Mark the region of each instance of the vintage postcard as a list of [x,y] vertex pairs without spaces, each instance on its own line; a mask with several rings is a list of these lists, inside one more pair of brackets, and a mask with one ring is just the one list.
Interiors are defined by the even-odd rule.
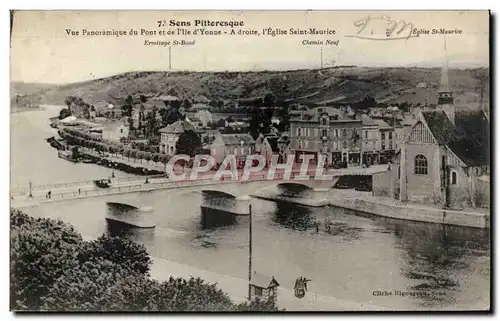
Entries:
[[11,11],[11,55],[10,308],[14,311],[234,311],[489,311],[491,296],[490,169],[490,12],[484,11],[15,11]]

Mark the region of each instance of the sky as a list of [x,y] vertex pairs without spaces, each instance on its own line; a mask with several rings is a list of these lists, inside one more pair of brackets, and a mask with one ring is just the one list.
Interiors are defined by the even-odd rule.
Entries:
[[[101,78],[129,71],[156,71],[179,70],[202,71],[236,71],[283,70],[311,68],[327,67],[333,59],[335,65],[385,66],[440,66],[447,60],[450,67],[489,66],[489,17],[486,11],[250,11],[19,11],[15,15],[11,40],[11,81],[19,82],[63,84]],[[226,21],[241,21],[245,25],[232,28],[236,30],[256,30],[261,36],[230,35],[231,27],[204,27],[210,30],[228,33],[220,35],[144,35],[140,35],[141,29],[153,32],[176,30],[176,27],[168,27],[170,20],[188,22],[192,25],[184,27],[191,31],[202,28],[193,26],[195,20]],[[261,34],[268,28],[285,30],[314,28],[335,30],[335,34],[325,35],[282,35],[273,37]],[[82,30],[122,30],[128,34],[131,29],[137,30],[139,35],[111,36],[82,36]],[[461,30],[461,34],[446,35],[432,34],[407,38],[411,29],[425,29],[430,31],[441,28]],[[168,46],[144,45],[145,41],[195,41],[194,45],[183,46],[175,45]],[[407,23],[408,28],[397,34],[398,28],[387,37],[386,29],[399,21]],[[67,29],[78,30],[81,35],[73,36],[67,34]],[[303,45],[304,40],[309,42],[322,41],[324,45]],[[325,44],[327,40],[338,41],[338,45]],[[158,21],[165,21],[166,26],[158,27]]]

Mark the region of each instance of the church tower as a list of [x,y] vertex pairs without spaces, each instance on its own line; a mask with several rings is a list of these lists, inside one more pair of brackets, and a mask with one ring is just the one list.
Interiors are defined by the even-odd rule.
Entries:
[[445,42],[444,47],[446,55],[446,60],[442,70],[440,86],[438,93],[438,100],[436,109],[444,111],[447,116],[452,123],[455,124],[455,108],[454,103],[453,94],[450,88],[448,74],[448,61],[446,43],[446,39]]

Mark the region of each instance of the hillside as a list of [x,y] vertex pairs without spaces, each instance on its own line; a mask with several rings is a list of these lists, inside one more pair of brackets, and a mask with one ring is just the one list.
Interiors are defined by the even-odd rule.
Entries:
[[[38,93],[44,104],[64,104],[64,99],[68,96],[77,96],[91,104],[106,101],[120,105],[128,95],[146,95],[167,94],[193,100],[212,99],[220,99],[232,104],[239,99],[262,97],[267,93],[273,93],[277,98],[305,104],[348,103],[360,100],[367,95],[375,97],[377,101],[389,104],[406,102],[424,104],[427,98],[428,104],[435,104],[441,71],[437,68],[375,68],[353,67],[338,67],[326,69],[282,71],[242,72],[131,72],[105,78],[59,86],[42,88]],[[487,79],[483,83],[489,83],[489,68],[476,68],[474,69],[451,69],[449,73],[450,84],[459,104],[468,104],[479,100],[482,85],[481,78]],[[489,97],[489,89],[486,85],[484,98],[487,102]]]

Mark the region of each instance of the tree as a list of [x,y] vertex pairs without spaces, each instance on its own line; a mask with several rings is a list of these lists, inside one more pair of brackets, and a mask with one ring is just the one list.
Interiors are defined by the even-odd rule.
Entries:
[[105,235],[93,241],[85,241],[71,226],[59,221],[43,218],[36,219],[16,210],[11,210],[10,216],[11,230],[11,306],[12,310],[49,311],[228,311],[276,311],[274,304],[257,302],[234,304],[229,297],[214,284],[207,283],[199,278],[182,279],[170,277],[167,281],[159,282],[148,277],[151,260],[144,246],[135,243],[128,238]]
[[43,218],[35,219],[15,210],[11,210],[11,230],[10,241],[11,245],[10,260],[11,308],[16,310],[23,309],[40,309],[42,304],[41,298],[47,294],[50,286],[66,271],[71,270],[74,263],[78,247],[82,241],[81,235],[74,230],[74,228],[60,221]]
[[167,164],[169,159],[169,155],[163,154],[160,156],[160,160],[163,164]]
[[109,261],[131,272],[139,273],[145,275],[149,275],[150,267],[152,263],[145,247],[134,242],[126,237],[117,237],[106,234],[96,239],[98,240],[88,242],[86,247],[81,250],[77,257],[80,262],[84,262],[92,260],[99,261]]
[[185,110],[189,110],[191,108],[192,104],[190,100],[188,99],[184,99],[183,104],[183,108],[184,106]]
[[59,117],[57,117],[61,120],[70,116],[71,116],[71,112],[69,108],[65,108],[61,109],[61,110],[59,114]]
[[197,133],[191,130],[186,130],[180,135],[178,140],[176,143],[176,154],[183,154],[188,155],[192,157],[196,155],[200,151],[201,147],[201,140]]
[[265,95],[263,99],[263,106],[266,107],[272,107],[275,103],[275,98],[273,94],[271,93],[269,93]]
[[146,154],[142,151],[138,151],[136,155],[136,158],[141,160],[141,164],[143,159],[144,159],[144,154]]
[[216,124],[216,127],[219,128],[224,128],[226,123],[226,121],[225,120],[221,118],[221,119],[218,120]]
[[279,310],[274,301],[270,300],[271,301],[262,301],[257,298],[257,299],[254,300],[250,302],[246,302],[236,305],[235,310],[239,312],[250,311],[264,311],[268,312],[279,311]]

